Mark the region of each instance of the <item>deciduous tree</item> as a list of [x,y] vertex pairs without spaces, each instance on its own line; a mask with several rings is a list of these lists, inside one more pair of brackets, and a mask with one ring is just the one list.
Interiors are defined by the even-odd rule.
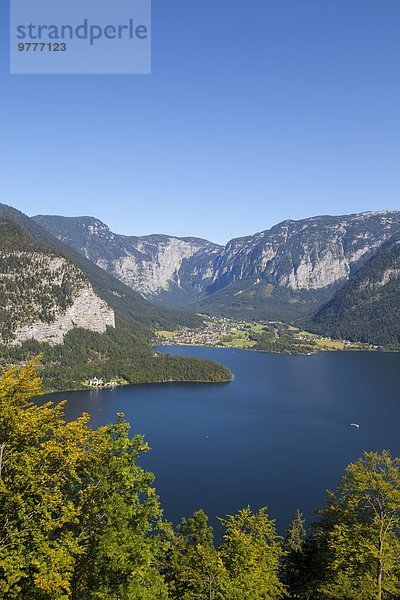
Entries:
[[352,598],[360,600],[367,600],[398,597],[400,593],[400,460],[392,458],[389,452],[385,451],[380,454],[373,452],[366,453],[359,461],[349,466],[336,493],[330,493],[327,506],[323,513],[328,546],[331,556],[328,568],[328,580],[321,588],[328,598]]
[[230,585],[228,598],[234,600],[265,600],[281,598],[283,594],[283,587],[278,578],[279,562],[282,552],[279,538],[276,533],[275,524],[269,517],[265,508],[255,513],[248,507],[220,521],[225,527],[225,534],[220,550],[221,557],[229,575]]

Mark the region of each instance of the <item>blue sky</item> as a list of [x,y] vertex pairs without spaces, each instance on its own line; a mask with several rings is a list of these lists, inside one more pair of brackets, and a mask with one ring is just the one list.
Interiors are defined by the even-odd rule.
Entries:
[[2,2],[0,72],[0,200],[31,214],[96,215],[117,232],[134,235],[154,233],[200,236],[219,242],[265,229],[282,220],[322,214],[341,214],[366,210],[400,209],[400,2],[396,0],[176,0],[153,0],[153,68],[151,76],[13,76],[8,74],[8,17]]

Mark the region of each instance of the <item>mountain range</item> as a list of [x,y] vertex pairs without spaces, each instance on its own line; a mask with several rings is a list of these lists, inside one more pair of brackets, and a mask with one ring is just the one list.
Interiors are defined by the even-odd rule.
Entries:
[[173,329],[180,326],[196,327],[203,322],[200,317],[186,312],[152,305],[138,293],[59,240],[40,225],[19,211],[0,203],[0,365],[4,367],[23,361],[34,355],[43,354],[46,379],[53,389],[75,389],[95,375],[107,379],[118,378],[129,383],[165,381],[227,381],[231,376],[228,369],[210,361],[163,356],[151,349],[155,329],[160,328]]
[[400,230],[400,211],[382,211],[343,216],[319,216],[297,221],[289,220],[254,235],[232,240],[224,247],[205,240],[191,237],[179,238],[167,235],[127,236],[112,232],[107,225],[92,217],[67,217],[40,215],[32,218],[60,240],[152,302],[166,306],[187,308],[193,311],[247,318],[293,320],[315,313],[386,242]]
[[37,354],[44,354],[46,377],[54,389],[77,388],[94,374],[107,379],[118,377],[126,382],[175,381],[227,381],[231,374],[223,366],[207,361],[161,356],[151,348],[156,329],[196,328],[203,323],[202,313],[258,320],[282,320],[307,327],[311,331],[336,338],[365,342],[392,349],[400,349],[400,211],[369,212],[339,217],[319,216],[299,221],[286,221],[255,235],[234,239],[224,246],[194,237],[179,238],[167,235],[127,236],[115,233],[95,217],[28,216],[9,206],[0,204],[0,342],[3,367]]

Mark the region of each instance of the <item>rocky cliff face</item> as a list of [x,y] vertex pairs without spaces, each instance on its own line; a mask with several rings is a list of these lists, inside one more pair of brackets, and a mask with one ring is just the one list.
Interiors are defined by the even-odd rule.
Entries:
[[266,231],[251,237],[237,239],[230,242],[215,263],[213,282],[208,288],[208,292],[214,292],[237,280],[260,278],[269,281],[277,286],[294,290],[317,290],[347,279],[355,268],[400,229],[400,212],[385,212],[379,213],[365,213],[343,217],[316,217],[299,221],[286,221]]
[[53,234],[82,253],[104,269],[147,297],[156,299],[163,293],[163,299],[175,303],[178,291],[185,293],[191,302],[195,298],[209,296],[236,282],[259,280],[280,288],[299,292],[325,289],[344,281],[388,239],[400,229],[400,213],[395,210],[338,217],[320,216],[298,221],[286,221],[266,231],[248,237],[231,240],[225,248],[200,239],[190,238],[177,238],[161,235],[130,237],[115,234],[100,221],[89,217],[73,218],[39,216],[34,218]]
[[164,235],[154,235],[138,237],[114,234],[102,221],[89,217],[68,218],[42,215],[33,218],[39,223],[44,226],[54,235],[83,254],[102,268],[148,298],[163,292],[174,293],[179,290],[189,294],[198,293],[210,284],[214,273],[213,266],[215,259],[222,252],[222,247],[202,239],[192,238],[180,238]]
[[40,342],[46,342],[52,345],[62,344],[65,336],[68,332],[75,328],[81,328],[105,334],[107,327],[115,328],[115,321],[114,312],[102,299],[97,296],[89,285],[85,285],[72,296],[72,303],[64,310],[54,310],[51,322],[46,322],[39,320],[21,325],[16,328],[14,332],[14,338],[10,344],[17,345],[30,339],[34,339]]
[[195,327],[201,324],[201,319],[192,313],[178,311],[174,308],[168,308],[156,306],[145,299],[142,294],[131,288],[118,279],[99,267],[95,263],[73,247],[63,242],[44,227],[13,207],[0,203],[0,219],[12,222],[24,232],[29,238],[41,243],[55,252],[67,258],[78,267],[98,295],[115,311],[116,317],[120,317],[123,321],[123,327],[129,327],[136,335],[148,337],[156,326],[166,330],[179,326]]
[[1,302],[0,317],[0,342],[10,346],[17,345],[29,339],[33,339],[54,345],[62,343],[65,335],[72,329],[79,327],[102,333],[109,327],[115,327],[114,312],[94,291],[92,287],[78,267],[64,257],[57,254],[43,244],[36,242],[10,221],[0,221],[0,298]]
[[[124,254],[112,259],[98,259],[96,263],[131,287],[138,290],[146,296],[152,296],[164,291],[173,291],[175,287],[189,292],[196,289],[201,290],[211,279],[213,261],[218,252],[213,245],[201,240],[182,239],[165,236],[149,236],[145,238],[125,238]],[[201,261],[202,269],[198,268]]]

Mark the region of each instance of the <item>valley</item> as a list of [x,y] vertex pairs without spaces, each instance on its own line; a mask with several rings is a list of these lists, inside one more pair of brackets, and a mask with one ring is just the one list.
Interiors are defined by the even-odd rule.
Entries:
[[94,1],[11,0],[0,4],[2,22],[0,229],[0,600],[400,600],[400,87],[398,83],[400,0],[201,2],[134,0]]
[[400,264],[400,211],[385,211],[337,217],[320,216],[298,221],[286,221],[253,236],[233,240],[224,247],[194,237],[178,238],[162,235],[132,237],[115,234],[102,222],[91,217],[28,217],[12,207],[0,204],[2,268],[0,273],[2,368],[20,364],[37,355],[42,355],[46,384],[53,390],[80,389],[95,376],[106,381],[121,380],[131,384],[178,381],[227,382],[233,377],[226,367],[197,359],[161,356],[152,350],[152,345],[191,345],[242,349],[296,355],[310,355],[322,351],[355,350],[398,350],[400,346],[400,304],[399,300]]

